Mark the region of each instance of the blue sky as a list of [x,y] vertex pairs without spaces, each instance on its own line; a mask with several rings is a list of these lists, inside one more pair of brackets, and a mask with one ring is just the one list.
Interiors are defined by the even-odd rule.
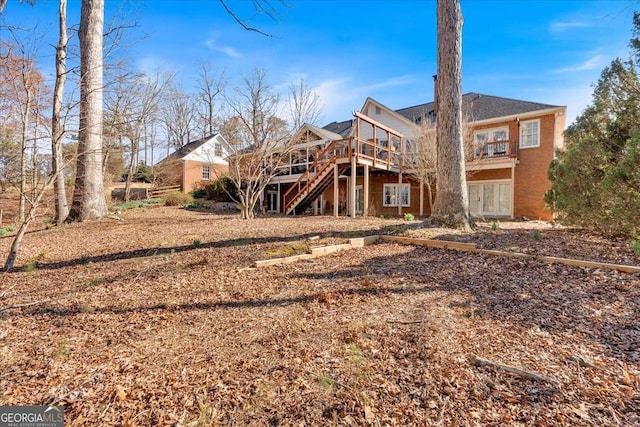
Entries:
[[[252,25],[274,36],[266,37],[241,29],[216,0],[152,0],[123,2],[107,0],[107,20],[119,9],[125,22],[137,22],[138,26],[125,35],[131,43],[122,53],[138,71],[153,72],[157,70],[177,72],[184,88],[190,89],[200,62],[209,61],[215,69],[224,70],[230,85],[237,84],[239,74],[249,74],[254,67],[266,68],[274,87],[284,92],[290,83],[302,76],[318,93],[324,106],[322,124],[349,119],[352,111],[361,107],[367,95],[395,109],[432,101],[433,95],[432,75],[436,72],[435,1],[337,1],[288,0],[287,7],[278,6],[276,21],[255,14],[250,1],[229,0],[229,5]],[[615,57],[627,57],[633,11],[639,3],[628,1],[483,1],[463,0],[463,90],[568,106],[567,125],[590,102],[592,89],[602,70]],[[38,0],[33,7],[10,0],[0,23],[31,28],[37,23],[39,29],[47,31],[50,45],[55,43],[57,1]],[[53,48],[45,43],[40,52],[44,71],[53,69]],[[69,0],[69,22],[79,21],[79,0]]]

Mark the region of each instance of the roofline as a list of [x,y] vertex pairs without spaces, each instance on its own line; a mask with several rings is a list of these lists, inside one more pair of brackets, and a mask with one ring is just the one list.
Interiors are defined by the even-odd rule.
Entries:
[[392,114],[413,127],[419,126],[414,122],[410,120],[394,110],[393,110],[376,100],[368,96],[359,112],[363,114],[370,118],[365,112],[364,109],[369,101],[382,108],[388,112]]
[[503,122],[509,120],[521,119],[525,119],[538,116],[546,115],[559,112],[566,113],[566,106],[559,106],[540,110],[536,110],[524,113],[518,114],[514,114],[506,116],[501,116],[492,118],[468,122],[471,124],[476,125],[480,125]]

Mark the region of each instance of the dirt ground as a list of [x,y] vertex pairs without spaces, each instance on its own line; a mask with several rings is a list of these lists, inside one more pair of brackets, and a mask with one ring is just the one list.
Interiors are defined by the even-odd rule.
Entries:
[[[0,274],[0,405],[64,404],[66,426],[97,426],[319,425],[564,426],[640,425],[640,275],[543,263],[534,259],[519,259],[386,243],[380,243],[298,263],[255,269],[253,261],[297,253],[313,246],[371,234],[401,234],[478,243],[480,247],[637,265],[640,260],[624,242],[536,222],[483,224],[473,233],[456,233],[392,219],[311,217],[266,217],[244,222],[236,217],[166,207],[126,210],[121,216],[85,224],[74,224],[48,229],[41,219],[26,237],[14,271]],[[12,233],[0,238],[0,254],[7,255]],[[479,366],[477,357],[492,362],[490,366]],[[40,301],[38,305],[9,308]]]

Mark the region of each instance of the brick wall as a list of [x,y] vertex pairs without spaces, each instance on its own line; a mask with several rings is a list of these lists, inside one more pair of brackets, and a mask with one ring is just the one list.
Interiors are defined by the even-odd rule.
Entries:
[[548,168],[554,156],[554,140],[556,129],[556,119],[554,113],[540,117],[540,146],[533,148],[519,148],[519,163],[515,168],[514,193],[514,217],[520,217],[525,216],[532,219],[539,219],[548,220],[552,218],[551,213],[546,209],[544,201],[544,193],[552,186],[547,176]]
[[[187,161],[182,161],[183,165],[183,175],[182,190],[186,192],[192,191],[207,182],[202,180],[202,168],[206,163],[195,161]],[[227,172],[227,166],[214,164],[209,164],[211,172],[209,181],[213,182],[221,175]]]

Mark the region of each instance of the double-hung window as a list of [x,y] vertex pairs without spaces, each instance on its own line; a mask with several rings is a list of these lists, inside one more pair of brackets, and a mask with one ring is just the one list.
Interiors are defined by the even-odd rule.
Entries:
[[210,180],[211,178],[211,170],[209,165],[203,165],[202,168],[202,180]]
[[524,121],[520,123],[520,139],[519,148],[531,148],[540,146],[540,120],[536,120]]
[[404,207],[410,207],[410,184],[383,184],[383,207],[397,207],[400,203]]
[[218,157],[222,157],[223,155],[222,145],[219,143],[215,143],[214,146],[214,156]]

